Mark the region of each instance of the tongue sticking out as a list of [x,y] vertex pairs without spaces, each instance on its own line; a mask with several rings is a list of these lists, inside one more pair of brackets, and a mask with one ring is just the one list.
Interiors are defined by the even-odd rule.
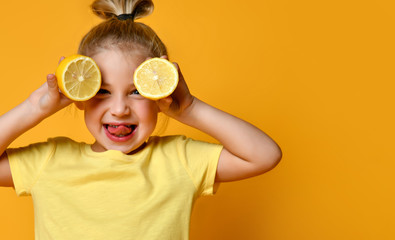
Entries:
[[108,125],[107,130],[108,128],[108,130],[111,134],[120,136],[121,135],[125,136],[126,135],[130,134],[132,132],[132,128],[124,125],[114,126]]

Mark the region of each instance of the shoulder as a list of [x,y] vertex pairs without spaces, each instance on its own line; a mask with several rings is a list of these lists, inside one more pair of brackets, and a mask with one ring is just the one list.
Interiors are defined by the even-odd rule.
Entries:
[[57,146],[77,146],[83,144],[67,137],[56,137],[54,138],[50,138],[47,140],[48,142],[56,145]]
[[149,144],[147,145],[152,145],[155,147],[171,147],[171,146],[175,147],[179,146],[178,147],[182,146],[187,145],[191,142],[200,142],[187,137],[183,135],[170,135],[168,136],[154,136],[150,137],[147,143]]
[[167,136],[151,136],[148,141],[149,144],[153,144],[157,145],[162,144],[174,144],[178,142],[182,142],[187,140],[188,139],[186,136],[182,135],[171,135]]
[[50,138],[48,139],[48,143],[52,144],[54,149],[55,154],[62,154],[66,153],[67,155],[76,154],[81,155],[86,147],[87,144],[83,142],[78,142],[74,140],[67,137],[58,137],[54,138]]
[[66,147],[75,147],[81,144],[79,143],[78,143],[71,139],[66,137],[56,137],[54,138],[49,138],[45,141],[33,143],[23,147],[13,148],[7,149],[7,154],[9,155],[22,154],[34,154],[36,153],[38,155],[43,154],[47,154],[52,155],[57,149]]
[[161,148],[169,150],[175,150],[179,152],[185,152],[205,150],[214,149],[218,149],[222,148],[222,146],[218,144],[214,143],[211,143],[190,138],[183,135],[171,135],[169,136],[152,136],[148,141],[148,146],[150,146],[154,148]]

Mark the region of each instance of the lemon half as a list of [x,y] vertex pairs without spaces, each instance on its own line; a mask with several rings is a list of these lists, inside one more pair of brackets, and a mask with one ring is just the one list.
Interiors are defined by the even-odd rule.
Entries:
[[179,78],[177,69],[174,64],[167,60],[162,58],[151,58],[142,63],[134,72],[134,83],[136,88],[141,95],[149,99],[156,100],[166,97],[172,94],[177,87]]
[[75,101],[85,101],[95,96],[99,90],[101,85],[101,74],[99,68],[92,58],[85,56],[77,54],[64,58],[58,66],[55,74],[57,78],[59,88],[65,96]]

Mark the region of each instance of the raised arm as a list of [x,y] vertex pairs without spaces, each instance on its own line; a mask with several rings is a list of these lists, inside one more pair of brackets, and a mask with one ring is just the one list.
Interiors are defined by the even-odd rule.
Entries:
[[0,186],[13,186],[11,174],[7,155],[5,151],[10,144],[18,137],[25,132],[35,126],[43,120],[54,113],[70,104],[72,101],[68,99],[60,93],[57,85],[56,78],[52,73],[47,76],[47,81],[38,89],[31,94],[28,99],[0,117],[0,164]]
[[179,85],[171,97],[162,100],[158,103],[161,111],[183,123],[198,129],[208,134],[218,140],[224,147],[219,159],[216,178],[216,182],[235,181],[255,176],[268,171],[276,166],[282,157],[281,151],[278,145],[266,134],[255,126],[232,115],[224,112],[207,104],[192,96],[189,91],[181,72],[179,70],[180,78]]

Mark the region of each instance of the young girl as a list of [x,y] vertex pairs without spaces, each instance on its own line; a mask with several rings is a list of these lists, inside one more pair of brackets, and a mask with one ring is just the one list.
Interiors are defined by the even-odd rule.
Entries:
[[[275,142],[262,131],[246,122],[206,104],[191,94],[181,73],[178,87],[172,95],[156,102],[140,96],[133,84],[133,72],[146,58],[167,56],[165,46],[151,28],[134,20],[152,13],[153,6],[152,0],[96,0],[92,5],[93,12],[106,20],[88,32],[80,44],[79,53],[94,58],[102,73],[102,86],[95,97],[85,102],[75,102],[76,106],[84,112],[86,125],[96,141],[91,145],[62,137],[16,149],[7,149],[10,143],[19,136],[45,119],[73,102],[59,92],[55,76],[49,73],[46,83],[30,95],[28,99],[1,117],[0,122],[3,130],[0,136],[0,186],[14,187],[17,195],[32,195],[35,212],[35,239],[188,239],[190,215],[194,203],[199,196],[214,194],[217,183],[244,179],[261,174],[273,168],[281,159],[281,151]],[[151,136],[156,125],[159,112],[213,136],[221,144],[213,144],[197,141],[181,136],[169,136],[165,137]]]

